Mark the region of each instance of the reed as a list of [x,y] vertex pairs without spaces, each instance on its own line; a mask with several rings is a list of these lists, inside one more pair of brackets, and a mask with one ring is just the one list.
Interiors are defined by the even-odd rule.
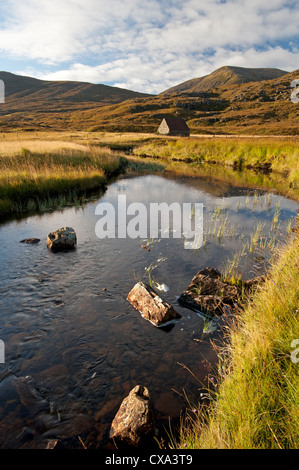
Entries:
[[263,232],[263,231],[265,224],[261,222],[259,222],[256,227],[255,231],[251,234],[250,239],[249,248],[249,252],[255,252],[258,244],[261,239]]

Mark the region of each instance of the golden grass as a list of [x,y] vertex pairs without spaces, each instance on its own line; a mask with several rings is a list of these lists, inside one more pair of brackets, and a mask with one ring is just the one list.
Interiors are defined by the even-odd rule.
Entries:
[[230,328],[227,347],[219,353],[226,359],[220,363],[222,373],[226,370],[224,379],[219,376],[220,384],[215,397],[208,409],[200,405],[198,416],[182,423],[180,438],[177,447],[184,448],[269,449],[294,449],[299,447],[299,362],[292,359],[292,342],[299,338],[299,240],[298,236],[281,249],[278,260],[273,264],[266,281],[240,316],[236,326]]
[[17,154],[21,153],[23,149],[27,149],[33,153],[44,153],[55,152],[60,151],[64,149],[88,151],[88,146],[75,143],[71,142],[61,142],[54,140],[25,140],[21,140],[6,140],[5,142],[1,142],[0,149],[0,156],[4,156]]
[[[80,180],[79,188],[89,179],[88,186],[96,184],[96,178],[105,178],[98,165],[94,166],[94,160],[88,159],[80,161],[80,155],[90,155],[101,152],[101,158],[104,166],[104,157],[115,164],[115,152],[111,152],[110,148],[120,152],[133,149],[134,155],[126,157],[134,161],[130,166],[131,172],[139,160],[138,155],[149,154],[154,158],[143,160],[147,163],[142,171],[157,167],[155,159],[163,157],[161,163],[166,172],[173,174],[195,175],[205,178],[238,185],[253,186],[268,189],[277,189],[280,194],[299,199],[298,168],[298,141],[295,137],[275,138],[237,138],[193,137],[189,138],[166,137],[148,133],[65,131],[43,131],[25,132],[15,131],[0,135],[0,175],[2,191],[0,206],[4,208],[13,207],[8,201],[13,191],[18,195],[18,187],[25,184],[26,177],[34,194],[33,186],[45,184],[45,179],[56,181],[54,186],[63,192],[67,191],[67,184],[62,185],[61,177],[63,173],[75,191],[76,177]],[[269,175],[247,171],[234,171],[233,167],[252,165],[270,162],[274,171]],[[218,164],[208,165],[199,164],[198,161],[212,161]],[[65,156],[58,162],[57,155]],[[72,164],[68,159],[67,155],[71,156]],[[221,173],[217,165],[222,165]],[[26,154],[31,155],[30,159],[26,158]],[[7,162],[10,157],[12,166]],[[92,175],[92,170],[98,173]]]
[[21,152],[0,155],[0,214],[14,213],[31,209],[38,209],[46,207],[48,203],[52,205],[54,200],[59,203],[59,198],[66,197],[74,202],[85,192],[104,188],[109,177],[124,170],[126,163],[124,158],[116,155],[108,148],[89,148],[89,151],[71,147],[61,149],[58,144],[56,151],[52,151],[53,147],[51,140],[48,146],[42,142],[37,141],[35,148],[47,148],[47,152],[35,153],[23,147]]
[[[299,139],[294,137],[284,138],[241,138],[233,137],[228,139],[224,138],[207,138],[189,138],[157,140],[148,142],[136,147],[134,151],[134,155],[144,155],[165,160],[170,163],[178,161],[196,165],[201,168],[200,172],[205,173],[204,166],[208,168],[206,173],[214,173],[216,177],[228,172],[225,168],[233,168],[237,170],[251,169],[271,171],[269,187],[275,186],[286,194],[295,197],[299,197]],[[257,185],[260,179],[260,187],[267,183],[267,178],[264,178],[262,172],[258,175],[239,172],[232,175],[232,179],[252,181],[252,185]],[[203,164],[215,164],[214,170],[209,166]],[[219,164],[222,168],[219,173]]]

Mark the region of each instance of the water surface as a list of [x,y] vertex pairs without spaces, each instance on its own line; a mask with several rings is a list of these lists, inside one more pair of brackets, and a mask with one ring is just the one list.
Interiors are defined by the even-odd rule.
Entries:
[[[81,447],[78,435],[90,447],[102,448],[109,445],[107,438],[111,422],[123,399],[137,383],[147,386],[151,395],[159,429],[168,424],[168,418],[176,419],[187,404],[184,394],[198,398],[201,388],[212,383],[217,356],[209,341],[221,338],[220,329],[205,334],[206,322],[194,312],[184,309],[177,304],[177,297],[186,289],[192,278],[199,270],[209,266],[222,270],[228,259],[238,252],[258,224],[262,222],[265,243],[273,238],[272,222],[275,213],[279,207],[279,230],[275,231],[277,239],[285,237],[288,221],[295,217],[298,204],[274,194],[256,193],[240,188],[222,191],[218,184],[208,186],[196,178],[167,178],[160,176],[149,175],[119,179],[109,187],[104,195],[80,208],[68,208],[4,223],[0,227],[0,260],[1,264],[0,287],[0,338],[5,342],[5,364],[0,364],[0,448],[43,448],[51,438],[61,439],[65,447]],[[100,217],[94,213],[99,200],[115,204],[119,194],[127,195],[127,203],[141,202],[147,205],[152,202],[200,202],[204,204],[204,222],[205,244],[198,250],[185,250],[182,239],[160,238],[155,240],[125,239],[98,239],[95,233],[95,226]],[[170,291],[160,294],[181,313],[182,318],[169,329],[158,329],[141,317],[125,298],[137,280],[145,278],[146,267],[157,265],[152,274],[157,282],[166,284]],[[72,226],[77,233],[78,243],[75,251],[53,254],[46,246],[47,233],[64,226]],[[260,246],[255,253],[242,253],[240,269],[244,278],[249,278],[261,272],[267,263],[268,250],[261,256]],[[38,245],[24,245],[19,240],[31,237],[41,238]],[[140,247],[149,242],[150,252]]]

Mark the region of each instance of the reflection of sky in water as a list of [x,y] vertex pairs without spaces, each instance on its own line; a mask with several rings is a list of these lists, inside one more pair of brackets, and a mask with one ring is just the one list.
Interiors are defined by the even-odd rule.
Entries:
[[[262,222],[264,226],[264,233],[267,234],[271,227],[272,221],[278,205],[280,211],[279,218],[282,223],[287,221],[294,216],[298,204],[294,202],[273,194],[266,193],[256,197],[252,196],[248,197],[245,190],[243,191],[244,195],[235,196],[223,198],[214,198],[206,192],[200,190],[189,185],[190,180],[180,184],[175,181],[168,180],[164,178],[155,176],[147,176],[128,180],[122,179],[110,187],[101,201],[109,203],[113,205],[115,209],[115,218],[113,213],[112,220],[118,223],[117,208],[118,195],[126,195],[126,209],[130,204],[138,202],[146,205],[148,209],[147,214],[148,215],[147,228],[150,221],[149,216],[150,212],[149,207],[151,203],[158,203],[165,202],[169,205],[173,203],[179,203],[182,207],[184,203],[202,203],[204,206],[204,230],[207,234],[209,226],[214,224],[215,219],[212,219],[211,215],[216,207],[228,207],[229,210],[226,228],[233,227],[235,233],[243,232],[248,235],[253,231],[259,222]],[[142,211],[137,212],[139,220],[145,221]],[[126,221],[130,221],[133,217],[128,215]],[[221,219],[221,215],[216,218]],[[148,236],[150,236],[149,229]]]
[[[185,250],[182,239],[162,239],[159,243],[159,251],[167,250],[169,256],[175,256],[177,260],[181,259],[182,266],[200,259],[200,266],[205,263],[220,268],[222,261],[226,258],[243,243],[240,239],[241,234],[245,238],[254,231],[260,221],[264,224],[263,231],[266,236],[270,234],[271,223],[278,203],[280,210],[280,228],[285,228],[286,223],[291,217],[295,217],[298,206],[296,202],[271,194],[264,194],[256,198],[252,196],[248,197],[248,190],[240,191],[240,195],[222,198],[216,198],[205,191],[198,189],[199,184],[198,180],[187,179],[178,181],[152,175],[118,180],[110,186],[100,201],[111,203],[115,207],[117,216],[117,199],[119,195],[126,195],[127,207],[132,203],[138,202],[145,204],[165,202],[169,204],[176,202],[180,204],[191,202],[203,203],[203,230],[208,244],[195,252],[191,250]],[[67,208],[61,211],[50,212],[7,223],[0,226],[0,241],[1,278],[4,283],[9,275],[17,276],[16,269],[21,276],[23,266],[32,261],[37,261],[39,254],[48,259],[50,253],[44,253],[43,247],[48,233],[63,226],[70,226],[75,228],[78,240],[78,248],[92,244],[95,250],[110,250],[110,257],[112,264],[119,251],[130,250],[132,246],[139,244],[140,240],[101,240],[96,236],[95,227],[100,217],[95,213],[99,200],[95,200],[82,208]],[[42,243],[34,248],[37,259],[30,260],[31,247],[25,247],[19,242],[22,238],[36,237],[41,238]],[[227,212],[223,212],[212,218],[216,207],[228,208],[228,215],[221,240],[217,240],[216,236]],[[123,260],[119,259],[117,264],[121,266]]]
[[[193,338],[200,338],[203,330],[203,321],[177,304],[176,299],[187,286],[197,271],[207,266],[221,269],[223,265],[242,245],[247,236],[254,231],[259,222],[264,222],[264,233],[269,236],[276,204],[280,203],[280,229],[283,229],[290,217],[295,217],[298,204],[272,194],[269,202],[267,194],[247,197],[246,189],[224,199],[202,190],[199,179],[167,179],[156,175],[120,179],[110,186],[100,201],[116,204],[118,195],[127,195],[127,205],[137,202],[148,204],[155,202],[202,203],[204,207],[204,231],[207,242],[200,250],[185,250],[182,239],[133,240],[127,239],[98,239],[94,229],[99,218],[95,213],[99,200],[95,200],[80,208],[67,208],[61,211],[49,212],[0,225],[0,338],[6,342],[6,370],[11,370],[18,375],[32,375],[36,381],[46,387],[49,400],[55,402],[61,413],[96,412],[104,406],[107,424],[119,404],[119,397],[123,398],[137,382],[149,385],[156,403],[174,400],[169,391],[191,387],[192,378],[183,374],[177,362],[185,363],[203,381],[206,373],[197,357],[211,357],[209,342],[195,342]],[[182,314],[182,318],[169,333],[161,332],[140,317],[125,299],[138,278],[144,278],[146,267],[156,266],[152,273],[156,281],[168,285],[170,290],[162,296]],[[53,254],[46,246],[47,233],[64,226],[72,226],[77,233],[78,245],[74,252]],[[221,240],[212,234],[215,222],[221,225],[225,211],[212,218],[216,207],[225,207],[227,203],[228,217]],[[40,237],[41,243],[32,246],[19,243],[23,238]],[[150,252],[141,248],[141,243],[149,242]],[[96,387],[92,388],[91,377],[95,377]],[[247,275],[253,275],[249,267]],[[199,390],[196,382],[194,390]]]

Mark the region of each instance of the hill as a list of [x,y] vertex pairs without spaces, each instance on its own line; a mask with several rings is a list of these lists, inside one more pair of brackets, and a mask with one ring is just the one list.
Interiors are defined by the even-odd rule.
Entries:
[[17,75],[7,72],[0,72],[0,79],[4,81],[5,85],[5,104],[1,106],[0,111],[2,115],[11,112],[30,111],[34,110],[39,111],[45,111],[45,107],[58,112],[62,112],[66,109],[71,110],[94,108],[96,106],[113,104],[118,103],[131,98],[148,96],[150,95],[101,84],[92,84],[87,82],[67,81],[52,81],[40,80],[35,78]]
[[182,92],[194,93],[210,91],[220,86],[226,86],[251,82],[256,82],[271,79],[279,78],[289,72],[273,68],[248,68],[229,66],[223,66],[210,74],[202,77],[189,80],[171,88],[163,92],[163,94],[181,93]]

